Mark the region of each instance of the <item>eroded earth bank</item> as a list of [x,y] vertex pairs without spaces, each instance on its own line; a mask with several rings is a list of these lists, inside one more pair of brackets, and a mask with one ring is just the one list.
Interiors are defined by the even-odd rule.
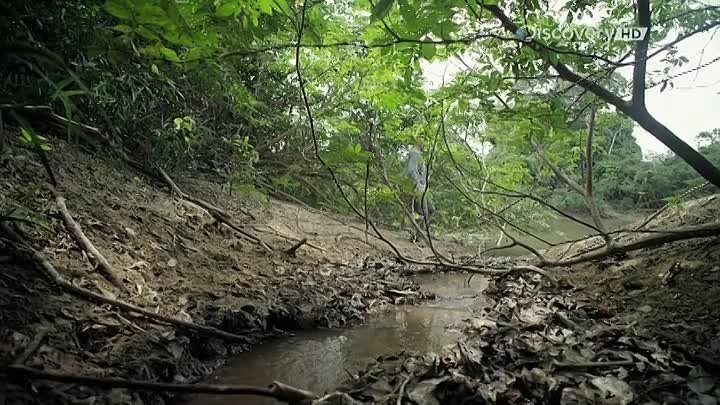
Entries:
[[[129,168],[107,163],[62,143],[54,143],[53,163],[69,212],[120,277],[123,288],[113,285],[68,233],[52,192],[45,186],[44,169],[30,153],[20,153],[0,168],[0,205],[3,213],[16,209],[34,213],[30,222],[12,222],[13,230],[53,266],[70,287],[51,282],[29,249],[19,249],[6,233],[0,241],[0,331],[2,364],[6,365],[0,397],[4,403],[83,404],[127,404],[202,403],[202,396],[181,396],[162,390],[111,388],[96,381],[49,381],[27,373],[29,368],[62,375],[116,378],[168,383],[223,383],[222,378],[206,380],[207,376],[235,355],[288,339],[287,334],[302,330],[354,326],[411,305],[433,305],[436,292],[420,286],[414,275],[444,270],[399,262],[383,242],[365,235],[364,223],[309,210],[282,201],[264,201],[226,192],[212,181],[170,174],[185,193],[219,205],[247,235],[237,233],[168,187]],[[462,285],[470,275],[454,276],[463,313],[433,331],[456,337],[453,342],[425,351],[392,351],[373,356],[336,379],[339,393],[305,402],[330,403],[444,404],[599,403],[715,404],[720,392],[717,376],[720,371],[718,321],[720,266],[717,238],[696,238],[560,269],[547,268],[550,278],[530,271],[483,278],[483,288]],[[720,205],[714,196],[664,212],[650,226],[665,229],[701,223],[717,217]],[[405,256],[426,259],[432,252],[409,242],[406,236],[387,231],[383,233]],[[457,260],[476,251],[458,243],[436,241],[436,247]],[[547,257],[575,254],[592,247],[593,239],[573,246],[557,246]],[[480,264],[487,267],[506,268],[534,259],[493,257]],[[304,373],[323,375],[323,357],[306,366]],[[255,403],[250,396],[231,396],[223,403]],[[81,289],[105,298],[103,302],[78,293]],[[149,313],[141,314],[117,302],[132,304]],[[292,358],[293,345],[281,346]],[[365,339],[380,335],[370,328]]]

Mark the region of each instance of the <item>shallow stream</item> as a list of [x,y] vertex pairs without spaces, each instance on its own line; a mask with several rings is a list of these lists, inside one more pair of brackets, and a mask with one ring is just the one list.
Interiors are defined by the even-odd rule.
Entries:
[[[439,352],[444,346],[453,344],[458,340],[464,319],[469,318],[473,309],[482,309],[485,301],[481,293],[487,286],[487,280],[480,277],[473,277],[469,287],[466,283],[468,275],[454,273],[416,276],[416,280],[424,290],[434,293],[438,299],[414,306],[399,306],[391,308],[388,312],[370,315],[364,324],[345,329],[302,331],[291,337],[268,342],[255,347],[251,352],[241,354],[229,361],[226,366],[208,378],[207,383],[268,386],[274,380],[321,394],[334,389],[349,377],[348,372],[356,372],[381,355],[406,350],[425,352]],[[241,403],[251,405],[273,405],[281,403],[271,399],[247,397],[198,395],[186,398],[185,405],[235,405]]]

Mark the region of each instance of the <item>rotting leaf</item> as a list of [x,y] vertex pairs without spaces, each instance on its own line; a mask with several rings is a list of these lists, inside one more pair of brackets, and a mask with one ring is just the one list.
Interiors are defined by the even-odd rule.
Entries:
[[420,382],[416,385],[408,392],[408,396],[411,400],[420,405],[441,405],[436,396],[435,397],[435,392],[439,385],[449,379],[449,376],[440,378],[425,380]]
[[634,398],[633,390],[627,383],[613,376],[606,376],[602,377],[598,377],[591,380],[591,383],[601,391],[601,401],[603,404],[614,405],[626,405],[632,402]]
[[706,394],[711,392],[714,386],[714,380],[712,376],[700,366],[694,366],[690,371],[688,377],[688,387],[694,392],[698,394]]

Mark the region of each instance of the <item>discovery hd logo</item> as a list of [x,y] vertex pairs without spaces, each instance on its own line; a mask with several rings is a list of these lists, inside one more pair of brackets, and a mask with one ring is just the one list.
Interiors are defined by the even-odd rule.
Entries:
[[569,42],[606,40],[608,43],[613,41],[632,42],[642,41],[648,33],[648,27],[622,27],[611,29],[607,29],[588,27],[574,26],[572,27],[540,28],[529,28],[527,27],[518,29],[515,34],[520,41],[526,42],[530,42],[535,39],[543,42],[558,41],[565,41]]

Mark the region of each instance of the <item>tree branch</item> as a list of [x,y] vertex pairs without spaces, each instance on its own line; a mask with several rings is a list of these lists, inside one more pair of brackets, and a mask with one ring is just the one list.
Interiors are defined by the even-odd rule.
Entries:
[[543,161],[551,170],[557,178],[567,185],[573,190],[584,197],[585,191],[581,185],[566,175],[547,155],[540,144],[532,143],[539,156]]
[[278,382],[274,382],[268,387],[241,385],[186,384],[179,384],[143,381],[109,377],[94,377],[68,374],[52,371],[39,370],[19,365],[13,365],[2,368],[9,378],[22,377],[33,380],[45,380],[63,383],[106,388],[127,388],[141,391],[187,393],[198,393],[222,395],[243,395],[269,397],[291,404],[295,404],[319,398],[316,394]]
[[[564,64],[560,62],[553,62],[548,56],[545,50],[537,41],[533,40],[524,44],[537,52],[542,58],[552,65],[562,78],[572,83],[576,83],[599,97],[606,102],[611,104],[631,118],[680,157],[702,176],[716,186],[720,188],[720,170],[701,154],[650,115],[644,106],[637,106],[643,108],[636,108],[604,87],[592,81],[587,80],[571,70]],[[509,19],[497,5],[483,5],[499,20],[507,31],[515,33],[519,27]],[[706,25],[700,28],[709,29],[720,24],[720,20]],[[701,32],[699,28],[693,32]],[[679,42],[679,38],[675,43]]]
[[[306,12],[308,0],[304,0],[302,8],[300,25],[298,31],[298,38],[295,47],[295,67],[303,102],[308,118],[310,129],[310,133],[312,137],[314,154],[317,159],[329,173],[343,199],[357,216],[363,219],[368,218],[361,213],[349,199],[342,189],[335,172],[324,160],[321,155],[311,108],[309,102],[305,88],[305,84],[301,69],[301,63],[300,52],[302,45],[302,37],[305,25]],[[406,262],[415,262],[407,258],[386,238],[382,234],[374,223],[368,219],[368,223],[380,239],[391,248],[398,258]]]
[[564,267],[595,260],[618,253],[625,253],[645,248],[658,246],[663,244],[687,239],[716,236],[720,235],[720,223],[713,223],[703,225],[678,228],[670,232],[659,231],[648,237],[642,238],[624,245],[619,245],[611,246],[599,251],[595,251],[566,260],[546,263],[548,266],[557,267]]

